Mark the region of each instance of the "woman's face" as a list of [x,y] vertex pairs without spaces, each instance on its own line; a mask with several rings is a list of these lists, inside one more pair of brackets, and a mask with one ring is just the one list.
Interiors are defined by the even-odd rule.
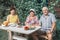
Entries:
[[34,17],[33,16],[35,15],[34,12],[30,12],[30,16]]
[[11,10],[10,12],[12,16],[13,15],[15,14],[15,10]]

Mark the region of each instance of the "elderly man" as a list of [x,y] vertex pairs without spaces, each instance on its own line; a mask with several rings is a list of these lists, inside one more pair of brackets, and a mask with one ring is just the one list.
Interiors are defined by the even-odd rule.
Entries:
[[[43,7],[42,9],[43,15],[41,16],[39,21],[41,28],[41,29],[37,32],[41,37],[40,33],[41,35],[41,32],[46,32],[47,36],[48,37],[44,37],[49,39],[47,40],[52,40],[52,34],[56,24],[56,19],[54,15],[55,14],[50,13],[47,7]],[[37,34],[35,33],[34,32],[33,37],[34,39],[37,40],[38,40],[37,36],[34,36]]]
[[42,10],[43,14],[40,19],[39,22],[42,28],[41,27],[41,31],[42,31],[46,32],[48,39],[48,40],[52,40],[52,33],[55,27],[56,23],[56,19],[54,15],[55,14],[50,13],[47,7],[43,7]]

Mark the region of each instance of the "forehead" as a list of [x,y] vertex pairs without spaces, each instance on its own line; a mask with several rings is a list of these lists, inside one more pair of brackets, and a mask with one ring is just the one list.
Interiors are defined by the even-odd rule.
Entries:
[[47,9],[43,9],[45,10],[41,10],[44,11],[49,11]]
[[42,11],[46,11],[44,10],[48,11],[48,9],[49,8],[46,7],[42,8]]
[[29,12],[32,13],[34,14],[34,12]]
[[14,11],[16,10],[12,10],[10,11]]

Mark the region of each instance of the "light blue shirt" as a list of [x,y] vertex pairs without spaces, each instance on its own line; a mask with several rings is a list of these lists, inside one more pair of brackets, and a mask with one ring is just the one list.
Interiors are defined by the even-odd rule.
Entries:
[[52,23],[57,21],[56,20],[56,19],[54,14],[50,13],[49,12],[47,16],[46,16],[43,14],[40,19],[39,22],[41,23],[42,29],[48,29],[52,27]]

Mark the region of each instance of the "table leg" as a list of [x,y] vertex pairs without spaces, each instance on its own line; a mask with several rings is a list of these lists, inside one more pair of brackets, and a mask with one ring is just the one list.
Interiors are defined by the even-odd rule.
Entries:
[[32,37],[29,35],[25,35],[25,36],[27,39],[28,40]]
[[8,34],[8,40],[12,40],[12,32],[9,30],[7,30]]

